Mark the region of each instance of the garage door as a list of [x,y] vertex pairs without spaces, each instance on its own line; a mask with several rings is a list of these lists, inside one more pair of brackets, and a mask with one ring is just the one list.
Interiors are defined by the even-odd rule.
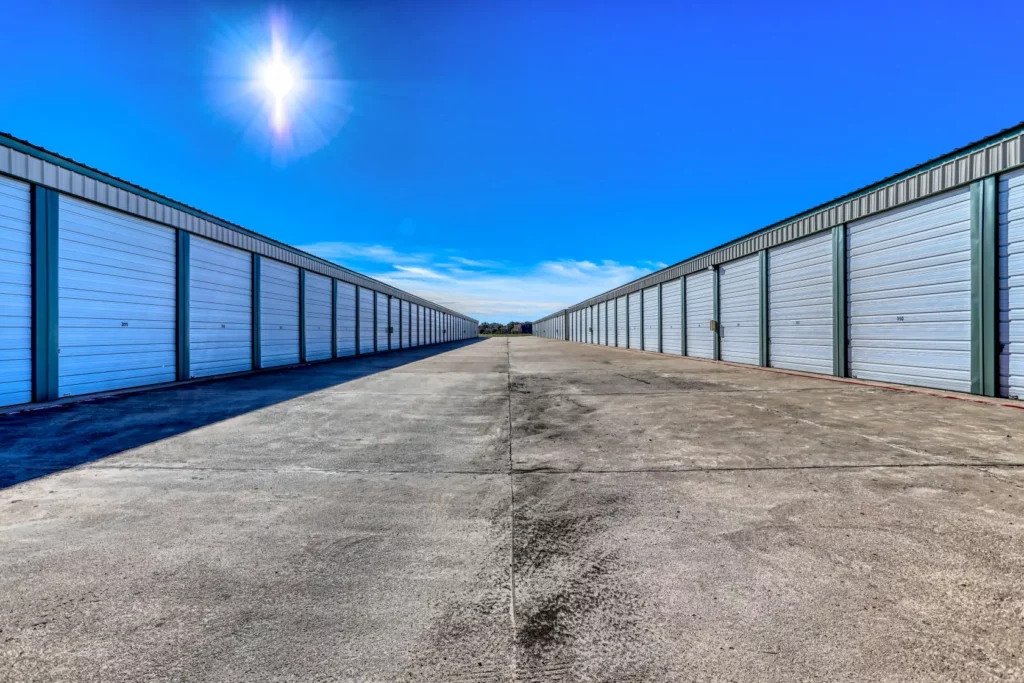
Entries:
[[374,294],[373,290],[360,287],[359,292],[359,354],[366,354],[374,352]]
[[332,282],[331,278],[308,272],[305,276],[304,304],[305,308],[305,357],[307,361],[321,360],[331,358],[332,328]]
[[709,323],[713,318],[713,275],[709,270],[686,276],[685,300],[686,310],[686,348],[688,356],[711,359],[714,357],[714,333],[710,329]]
[[0,406],[24,403],[32,401],[32,276],[31,210],[29,185],[0,177]]
[[964,188],[848,225],[848,273],[849,369],[852,377],[963,391],[970,391],[971,369],[971,241],[969,188]]
[[600,345],[604,345],[606,340],[605,331],[606,316],[605,307],[605,303],[597,304],[596,311],[597,333],[596,331],[597,343]]
[[377,313],[376,324],[376,339],[378,351],[386,351],[389,347],[388,322],[388,297],[381,293],[376,293],[376,300]]
[[658,289],[656,286],[643,290],[643,349],[656,352],[659,350],[659,332],[660,310],[658,298]]
[[1000,375],[1001,395],[1012,398],[1024,399],[1024,170],[1003,176],[1000,180],[999,210],[1000,336],[1002,351],[1000,361]]
[[423,306],[417,305],[416,310],[417,319],[416,340],[416,345],[419,346],[424,344],[424,311]]
[[190,377],[202,377],[251,370],[253,357],[252,338],[252,257],[250,253],[192,235],[190,239],[189,296],[189,341]]
[[78,395],[176,380],[176,230],[63,196],[59,199],[59,359],[58,382],[60,396]]
[[390,297],[390,321],[389,348],[394,350],[400,348],[400,300],[395,297]]
[[299,363],[299,271],[296,267],[264,258],[261,262],[260,309],[261,347],[261,362],[263,368]]
[[628,322],[629,348],[638,349],[642,348],[642,329],[641,325],[642,321],[641,295],[639,291],[628,295]]
[[603,304],[605,313],[605,344],[611,347],[614,343],[615,325],[614,327],[615,305],[614,299],[611,301],[607,301]]
[[759,257],[756,254],[723,264],[719,268],[719,288],[720,351],[722,360],[756,365],[760,363],[759,305]]
[[414,327],[411,316],[411,304],[407,301],[402,301],[402,348],[408,348],[412,346],[412,331]]
[[833,292],[832,233],[828,232],[770,249],[768,256],[768,283],[770,363],[771,367],[826,374],[833,373]]
[[667,354],[681,355],[682,351],[682,316],[681,283],[679,279],[662,285],[662,305],[661,309],[662,339],[662,351]]
[[337,311],[336,315],[337,333],[337,356],[342,357],[354,355],[356,351],[356,287],[349,283],[338,281],[337,286]]
[[627,323],[627,301],[625,296],[616,298],[616,346],[625,348],[627,345],[628,334]]

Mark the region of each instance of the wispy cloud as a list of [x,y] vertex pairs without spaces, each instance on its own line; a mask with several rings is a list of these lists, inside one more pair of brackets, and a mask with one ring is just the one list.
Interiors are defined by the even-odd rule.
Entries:
[[405,263],[424,263],[432,259],[430,254],[404,253],[387,246],[343,242],[337,241],[328,241],[299,246],[298,248],[326,259],[341,261],[345,260],[366,261],[392,264]]

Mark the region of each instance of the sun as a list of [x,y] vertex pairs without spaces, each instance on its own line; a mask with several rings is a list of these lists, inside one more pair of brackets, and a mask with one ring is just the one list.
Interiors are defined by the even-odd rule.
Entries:
[[284,133],[289,127],[291,110],[295,104],[295,97],[300,89],[302,78],[301,70],[295,60],[289,58],[283,42],[275,39],[273,43],[270,56],[257,67],[257,81],[265,93],[271,126],[277,133]]

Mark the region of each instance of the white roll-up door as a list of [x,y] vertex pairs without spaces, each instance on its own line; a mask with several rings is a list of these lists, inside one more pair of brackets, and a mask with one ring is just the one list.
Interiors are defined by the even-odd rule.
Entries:
[[305,357],[307,361],[321,360],[331,358],[332,325],[332,279],[308,271],[305,276],[305,289],[303,299],[305,310]]
[[713,302],[713,275],[709,270],[687,275],[685,296],[686,314],[686,341],[687,355],[701,358],[714,359],[714,332],[709,328],[714,315]]
[[176,230],[61,195],[59,201],[59,357],[58,384],[61,397],[174,381],[176,377]]
[[336,315],[337,333],[337,356],[342,357],[354,355],[356,351],[356,288],[354,284],[338,281],[337,286],[337,311]]
[[625,296],[616,298],[616,346],[623,348],[627,346],[628,333],[627,322],[627,300]]
[[299,268],[290,265],[264,258],[261,262],[260,307],[261,349],[261,363],[264,368],[299,363]]
[[374,291],[361,287],[359,289],[359,354],[368,354],[374,352],[374,340],[375,336],[374,325]]
[[832,232],[827,232],[773,248],[768,253],[769,356],[771,367],[827,374],[833,373],[833,301]]
[[192,235],[190,239],[189,294],[189,339],[190,377],[202,377],[251,370],[253,353],[252,342],[252,254],[248,252]]
[[389,350],[388,319],[388,298],[385,294],[377,293],[376,298],[377,315],[376,320],[376,332],[377,350],[382,352]]
[[597,305],[596,310],[596,323],[597,327],[596,338],[598,344],[602,346],[605,342],[605,331],[604,327],[606,319],[604,309],[605,307],[603,303],[602,303]]
[[402,344],[404,348],[408,348],[412,346],[412,331],[414,327],[411,315],[411,304],[407,301],[402,301]]
[[603,341],[604,345],[609,346],[613,345],[614,325],[613,321],[614,315],[614,301],[606,301],[601,304],[603,313],[603,319],[602,328],[604,335]]
[[32,249],[30,188],[28,184],[0,177],[0,406],[30,402],[32,398]]
[[400,348],[400,300],[395,297],[391,297],[390,302],[390,323],[389,346],[392,350]]
[[425,312],[426,338],[426,344],[431,345],[434,343],[434,311],[428,307]]
[[760,300],[759,285],[759,257],[755,254],[719,265],[719,289],[720,351],[722,360],[758,365],[760,360],[759,304]]
[[419,346],[425,344],[425,312],[422,305],[417,305],[417,330],[416,332],[417,336],[416,345]]
[[659,328],[660,314],[658,298],[658,287],[656,286],[642,290],[642,302],[644,314],[643,323],[643,348],[648,351],[658,352],[659,348]]
[[1000,359],[1000,392],[1002,396],[1024,400],[1024,170],[1001,176],[999,184],[999,261],[1000,341],[1002,348]]
[[628,323],[629,347],[633,349],[642,349],[642,311],[641,292],[630,293],[627,298],[628,312]]
[[848,275],[849,369],[852,377],[969,392],[971,383],[971,258],[970,193],[967,187],[848,224]]
[[681,355],[682,351],[682,316],[681,283],[680,279],[663,284],[662,289],[661,321],[662,327],[662,351],[667,354]]

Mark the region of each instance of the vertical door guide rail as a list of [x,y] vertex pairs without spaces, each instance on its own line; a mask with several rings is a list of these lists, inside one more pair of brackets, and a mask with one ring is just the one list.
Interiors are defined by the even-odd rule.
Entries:
[[337,349],[337,335],[338,319],[337,315],[338,295],[338,281],[332,278],[331,318],[331,358],[334,359],[338,358]]
[[658,294],[657,300],[658,312],[658,353],[663,353],[663,311],[662,298],[663,294],[662,289],[662,283],[658,283]]
[[999,390],[999,326],[998,219],[998,186],[996,176],[990,176],[973,182],[970,187],[971,241],[971,393],[995,398]]
[[759,263],[759,366],[768,368],[770,359],[769,317],[768,284],[768,250],[761,250],[758,255]]
[[190,233],[179,229],[176,236],[177,240],[176,258],[177,262],[176,279],[176,357],[177,369],[176,374],[178,381],[188,380],[191,376],[190,349],[190,267],[191,263],[190,252]]
[[299,290],[298,295],[299,317],[299,363],[306,363],[306,332],[305,328],[306,312],[305,298],[306,275],[306,270],[299,267]]
[[713,360],[721,360],[721,334],[719,296],[719,269],[715,266],[711,266],[712,278],[712,306],[713,336]]
[[681,356],[687,356],[687,329],[686,306],[686,277],[680,277],[680,323],[681,345]]
[[252,259],[252,327],[253,353],[252,366],[254,370],[262,369],[261,320],[261,313],[260,309],[262,257],[258,254],[253,254]]
[[58,317],[59,197],[57,192],[38,185],[32,185],[31,196],[32,265],[32,388],[33,400],[38,402],[58,399],[58,368],[59,358]]
[[833,375],[842,378],[848,377],[848,356],[849,336],[847,290],[848,274],[847,227],[844,223],[833,228],[832,254],[833,258],[832,271],[833,297],[832,305],[833,313]]

